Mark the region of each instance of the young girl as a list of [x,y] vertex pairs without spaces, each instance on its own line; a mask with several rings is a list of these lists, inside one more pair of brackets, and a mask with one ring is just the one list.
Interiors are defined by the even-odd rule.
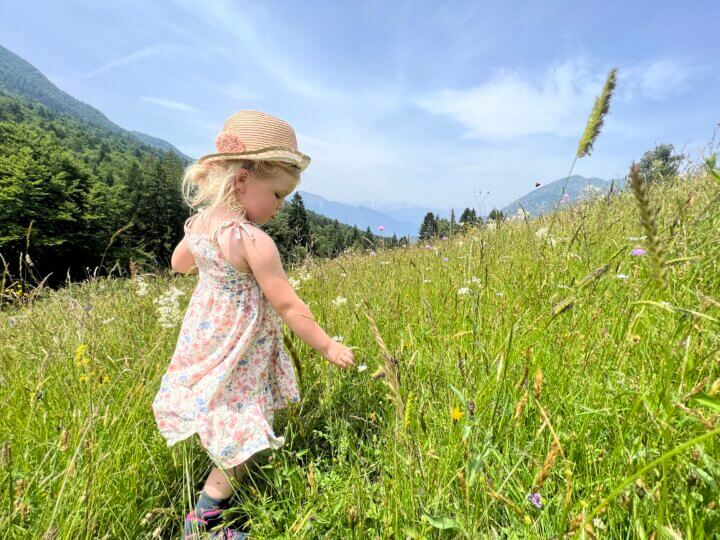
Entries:
[[[355,365],[352,351],[328,337],[313,318],[309,309],[296,295],[283,270],[277,249],[271,237],[255,226],[269,221],[284,205],[284,199],[296,188],[301,173],[308,165],[311,158],[298,151],[294,130],[289,124],[270,115],[254,111],[242,111],[230,116],[216,140],[217,152],[202,157],[187,169],[183,179],[183,191],[190,207],[201,209],[185,223],[185,236],[172,253],[172,270],[183,273],[199,272],[199,278],[182,324],[177,345],[152,407],[159,430],[170,446],[196,433],[216,466],[211,470],[194,510],[185,518],[185,538],[199,538],[199,533],[216,527],[233,491],[229,479],[241,480],[253,455],[263,450],[279,448],[285,440],[272,432],[273,412],[300,399],[293,366],[283,348],[281,319],[306,343],[320,352],[326,360],[344,369]],[[237,539],[247,538],[246,533],[225,528],[212,532],[210,538]]]

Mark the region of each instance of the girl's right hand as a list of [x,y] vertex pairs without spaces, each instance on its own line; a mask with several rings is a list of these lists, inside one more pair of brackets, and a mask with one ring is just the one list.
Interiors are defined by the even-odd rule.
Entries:
[[332,339],[323,352],[323,357],[328,361],[338,366],[343,369],[346,369],[354,365],[354,354],[349,348]]

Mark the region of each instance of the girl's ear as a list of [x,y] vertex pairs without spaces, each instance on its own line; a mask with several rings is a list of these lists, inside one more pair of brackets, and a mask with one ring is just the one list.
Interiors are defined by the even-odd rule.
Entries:
[[245,168],[240,168],[237,172],[234,179],[234,187],[241,192],[245,192],[246,182],[248,176],[248,172]]

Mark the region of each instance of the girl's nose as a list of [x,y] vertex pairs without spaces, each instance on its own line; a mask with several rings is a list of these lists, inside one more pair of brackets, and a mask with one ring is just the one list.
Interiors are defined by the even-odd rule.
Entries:
[[285,204],[285,199],[283,198],[284,199],[280,199],[279,206],[279,210],[282,210],[284,208]]

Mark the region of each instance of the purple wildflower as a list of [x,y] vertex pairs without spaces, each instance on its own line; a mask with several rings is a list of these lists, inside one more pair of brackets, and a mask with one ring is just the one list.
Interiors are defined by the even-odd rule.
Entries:
[[646,250],[642,248],[635,248],[631,253],[631,255],[636,256],[642,256],[646,254]]
[[444,257],[443,260],[444,262],[448,262],[450,260],[446,257]]
[[427,244],[425,244],[424,249],[429,250],[427,249],[431,249],[431,245]]
[[542,507],[542,502],[541,495],[538,493],[530,493],[528,496],[528,500],[535,506],[539,509],[543,508]]
[[561,199],[561,203],[567,203],[570,201],[570,197],[569,193],[565,193],[562,197]]

